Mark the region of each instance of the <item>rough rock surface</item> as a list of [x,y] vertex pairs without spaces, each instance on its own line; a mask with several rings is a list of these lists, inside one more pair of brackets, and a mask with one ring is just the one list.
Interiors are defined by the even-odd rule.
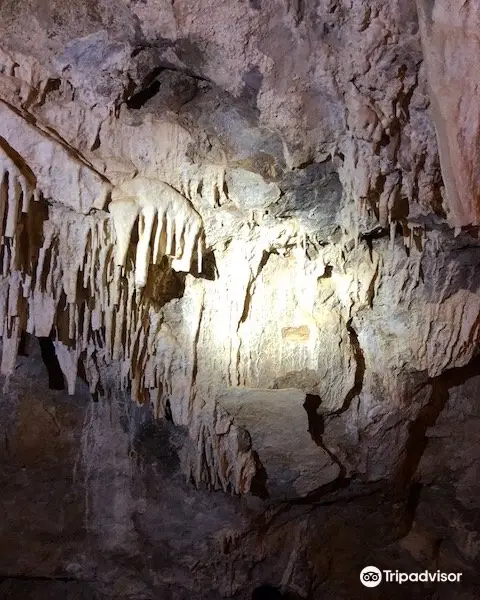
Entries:
[[[0,524],[0,592],[12,598],[42,597],[142,599],[248,597],[253,584],[269,580],[297,598],[364,598],[357,574],[368,563],[387,568],[461,570],[465,575],[462,587],[411,585],[410,598],[473,598],[480,558],[478,421],[480,316],[480,207],[478,199],[478,8],[468,0],[458,7],[448,0],[318,0],[244,0],[238,3],[138,0],[39,3],[23,0],[0,5],[0,328],[4,390],[1,401],[3,520]],[[67,392],[49,390],[34,338],[41,338],[43,360],[64,372]],[[401,586],[389,586],[389,595],[404,597]]]

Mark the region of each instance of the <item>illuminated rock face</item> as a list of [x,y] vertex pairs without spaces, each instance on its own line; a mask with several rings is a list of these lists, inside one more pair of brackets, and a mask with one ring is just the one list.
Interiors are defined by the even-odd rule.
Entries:
[[[331,525],[348,513],[298,512],[277,530],[269,529],[268,506],[305,507],[371,493],[387,506],[380,519],[382,544],[416,559],[469,568],[478,566],[480,528],[461,510],[447,527],[449,506],[472,508],[478,495],[476,435],[480,325],[477,84],[476,8],[467,1],[459,12],[447,1],[352,2],[325,0],[316,3],[253,1],[232,6],[208,0],[195,3],[123,2],[56,3],[42,10],[28,1],[0,8],[0,298],[1,372],[10,387],[0,408],[9,427],[21,423],[14,447],[21,453],[43,446],[37,430],[28,423],[23,383],[38,366],[18,357],[26,335],[51,339],[69,394],[80,403],[98,399],[74,414],[63,408],[58,447],[67,449],[61,469],[83,473],[85,498],[77,507],[87,521],[86,537],[56,564],[91,581],[91,567],[78,558],[92,535],[103,553],[145,554],[151,574],[148,590],[109,589],[121,599],[167,593],[168,581],[184,585],[183,598],[200,584],[210,593],[247,598],[251,567],[257,580],[267,576],[304,598],[317,597],[325,580],[335,596],[341,575],[364,559],[360,544],[337,573],[317,546],[316,537],[326,540],[327,554],[358,533],[354,521],[344,528]],[[412,482],[424,486],[413,526],[395,512],[412,504]],[[157,565],[147,548],[171,545],[173,566]],[[444,503],[428,523],[435,484],[440,486]],[[170,523],[162,537],[155,489],[166,484],[158,500]],[[370,507],[357,508],[366,544]],[[40,419],[42,405],[30,386],[33,420]],[[2,553],[11,556],[15,525]],[[176,521],[194,523],[185,534]],[[240,551],[244,542],[255,566]],[[17,569],[12,557],[4,572]],[[352,581],[346,597],[357,594]],[[108,589],[108,575],[97,577]],[[272,547],[256,543],[257,534]],[[401,491],[388,503],[392,488]],[[443,442],[446,430],[455,441]]]
[[480,224],[480,202],[478,190],[478,169],[480,157],[478,147],[479,131],[477,91],[480,80],[475,60],[480,52],[480,42],[476,33],[480,22],[480,9],[477,3],[465,3],[460,10],[455,10],[454,5],[450,0],[432,2],[418,1],[420,25],[432,105],[432,112],[437,132],[440,156],[446,191],[446,206],[450,223],[457,227]]

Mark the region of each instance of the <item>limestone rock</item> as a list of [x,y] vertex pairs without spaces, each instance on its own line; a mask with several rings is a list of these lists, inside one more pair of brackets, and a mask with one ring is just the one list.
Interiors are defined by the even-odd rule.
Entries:
[[331,482],[337,478],[340,472],[338,464],[334,463],[326,451],[316,445],[308,431],[307,413],[303,406],[305,402],[305,394],[298,390],[291,389],[277,390],[263,390],[232,388],[219,396],[218,402],[234,418],[235,422],[245,427],[251,436],[252,446],[266,472],[266,488],[271,499],[287,499],[291,497],[302,497]]
[[477,189],[478,141],[480,130],[475,116],[477,103],[476,92],[479,81],[476,66],[476,59],[480,52],[480,45],[475,32],[480,19],[480,12],[475,3],[465,2],[459,10],[450,0],[430,2],[418,0],[419,20],[431,95],[432,108],[439,144],[440,157],[444,176],[449,221],[455,227],[460,227],[480,224],[480,206]]
[[10,153],[15,153],[34,177],[39,190],[44,197],[63,204],[80,213],[87,213],[93,208],[100,209],[104,207],[110,186],[108,182],[77,156],[70,148],[66,147],[57,139],[40,130],[3,102],[0,102],[0,135],[3,140],[2,147],[10,148]]
[[[40,3],[3,2],[0,12],[0,335],[2,339],[0,421],[6,454],[0,473],[6,494],[7,522],[0,525],[2,590],[28,594],[14,577],[74,577],[81,593],[120,599],[250,597],[249,585],[267,578],[300,598],[358,597],[358,572],[367,560],[414,571],[423,561],[471,574],[465,597],[475,588],[479,557],[477,420],[480,294],[477,165],[478,9],[473,2],[394,0],[320,0],[315,3],[259,0],[227,5],[213,1],[103,0]],[[25,340],[39,337],[55,359],[55,381],[65,380],[72,405],[59,389],[46,392],[39,357],[26,357]],[[28,515],[28,536],[13,514],[19,497]],[[38,488],[38,509],[25,496]],[[67,484],[80,496],[64,502]],[[74,466],[83,483],[69,481]],[[52,583],[46,593],[61,589]]]

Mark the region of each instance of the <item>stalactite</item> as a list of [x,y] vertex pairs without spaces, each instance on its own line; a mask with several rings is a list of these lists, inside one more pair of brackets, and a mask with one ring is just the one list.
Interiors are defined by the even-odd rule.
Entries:
[[69,347],[65,345],[60,341],[55,341],[54,344],[55,348],[55,352],[61,368],[67,380],[68,393],[72,395],[75,393],[75,386],[77,377],[78,361],[78,350],[74,347]]
[[0,332],[3,338],[1,369],[1,373],[8,377],[13,371],[15,364],[21,332],[22,323],[27,321],[25,312],[31,292],[32,278],[29,273],[22,273],[18,270],[19,242],[18,238],[23,226],[20,222],[21,213],[28,213],[32,196],[36,199],[34,178],[28,173],[24,173],[3,147],[0,145],[0,222],[3,227],[1,233],[0,248],[2,256],[2,273],[4,280],[0,293]]
[[114,221],[116,234],[116,264],[121,267],[124,267],[132,231],[134,225],[138,217],[138,207],[133,198],[119,199],[115,202],[112,202],[109,207],[109,211],[112,215]]
[[137,287],[143,287],[146,283],[149,263],[158,264],[164,254],[172,258],[171,265],[173,269],[186,272],[191,271],[195,243],[202,244],[201,230],[202,226],[201,219],[187,199],[165,183],[141,178],[136,178],[113,189],[112,200],[109,210],[112,215],[117,239],[116,252],[116,264],[121,267],[125,267],[126,256],[135,223],[138,223],[137,229],[138,239],[135,267]]
[[0,146],[0,222],[3,223],[6,213],[5,227],[2,233],[2,238],[12,238],[15,236],[17,223],[19,216],[19,209],[24,213],[28,212],[31,197],[34,193],[33,182],[28,180],[26,176],[4,150]]
[[[1,371],[7,375],[14,369],[19,337],[23,328],[34,335],[45,337],[54,332],[56,353],[71,394],[75,392],[78,363],[82,362],[91,392],[109,389],[106,364],[118,360],[118,386],[125,391],[131,386],[131,397],[139,403],[153,402],[156,415],[164,412],[168,401],[174,423],[191,428],[192,438],[198,442],[197,462],[189,466],[195,479],[226,490],[247,491],[255,470],[251,454],[240,449],[235,427],[206,416],[198,418],[198,404],[194,403],[197,366],[197,346],[204,299],[199,296],[205,282],[191,278],[181,301],[174,307],[182,327],[170,329],[166,312],[152,309],[153,297],[152,274],[171,268],[181,272],[201,273],[205,245],[202,219],[187,199],[165,183],[138,177],[114,188],[108,209],[82,214],[54,201],[48,208],[48,220],[37,225],[43,229],[38,248],[33,249],[32,272],[23,272],[17,264],[22,253],[21,211],[30,219],[36,191],[32,182],[6,154],[2,159],[0,187],[0,215],[5,226],[0,244],[0,258],[4,277],[0,282],[0,333],[4,338]],[[343,305],[349,311],[354,303],[360,304],[360,288],[368,288],[361,279],[361,233],[366,214],[366,202],[348,207],[351,216],[342,241],[353,283],[345,276]],[[244,373],[238,371],[239,346],[230,340],[224,347],[228,358],[225,371],[233,384],[251,385],[250,370],[258,375],[263,358],[260,352],[247,357]],[[305,256],[313,241],[297,222],[296,231],[284,230],[285,241],[274,240],[278,247],[297,244],[299,272],[306,272],[313,260]],[[404,297],[410,302],[420,278],[420,261],[417,252],[406,276],[413,285],[405,289]],[[395,244],[396,223],[392,217],[392,191],[382,199],[385,222],[390,226],[391,244]],[[211,177],[214,198],[221,204],[224,198],[224,172]],[[421,232],[406,225],[404,243],[412,251]],[[234,296],[236,272],[223,280],[233,293],[226,300]],[[337,247],[329,252],[338,254],[338,270],[347,268]],[[192,195],[199,185],[192,178],[185,189]],[[324,258],[322,274],[331,260]],[[243,262],[251,268],[251,256]],[[202,423],[197,432],[192,422]],[[375,292],[381,283],[374,278]],[[309,306],[305,313],[311,316],[313,308]],[[237,320],[242,318],[243,302]]]
[[[68,393],[74,393],[79,359],[84,363],[91,391],[102,384],[102,372],[97,359],[100,346],[105,360],[117,359],[121,364],[121,385],[125,390],[131,381],[133,399],[140,403],[157,394],[160,387],[168,394],[186,394],[186,387],[175,391],[172,384],[175,341],[162,344],[163,329],[149,329],[148,303],[141,292],[147,281],[149,263],[159,263],[164,255],[169,254],[171,267],[186,271],[192,269],[194,251],[198,254],[196,266],[201,271],[203,241],[200,218],[187,201],[169,186],[157,182],[133,181],[113,195],[109,213],[81,215],[59,204],[48,207],[48,219],[43,225],[43,243],[37,250],[36,271],[28,276],[15,270],[11,258],[19,231],[13,224],[9,243],[4,242],[5,275],[10,282],[2,288],[0,307],[4,334],[12,320],[20,315],[19,298],[26,296],[26,329],[34,335],[48,336],[53,329],[56,333],[55,346],[60,364],[68,383]],[[14,329],[10,326],[7,330],[13,342],[5,344],[3,372],[13,368],[16,352]],[[17,186],[12,193],[5,193],[4,184],[2,190],[6,209],[19,209],[24,186]],[[186,364],[174,366],[187,387],[188,377]],[[9,163],[9,175],[1,183],[11,185],[13,171]]]

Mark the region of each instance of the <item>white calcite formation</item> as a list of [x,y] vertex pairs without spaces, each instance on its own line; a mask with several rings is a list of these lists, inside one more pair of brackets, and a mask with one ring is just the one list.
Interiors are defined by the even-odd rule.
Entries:
[[149,263],[158,264],[163,256],[173,256],[171,267],[177,271],[190,272],[193,268],[192,262],[194,250],[197,254],[196,268],[198,273],[202,273],[202,227],[201,218],[186,199],[174,189],[164,183],[142,178],[137,178],[114,189],[108,211],[112,214],[116,237],[116,250],[115,262],[117,266],[124,267],[133,229],[136,224],[138,240],[135,262],[135,282],[140,288],[146,284]]
[[[29,212],[29,208],[32,197],[36,192],[35,182],[33,178],[28,179],[28,173],[24,174],[7,153],[6,149],[2,147],[0,157],[0,175],[1,211],[0,219],[4,223],[4,227],[2,241],[6,238],[15,238],[17,231],[17,224],[19,220],[19,212],[26,214]],[[35,196],[35,201],[39,198]]]

